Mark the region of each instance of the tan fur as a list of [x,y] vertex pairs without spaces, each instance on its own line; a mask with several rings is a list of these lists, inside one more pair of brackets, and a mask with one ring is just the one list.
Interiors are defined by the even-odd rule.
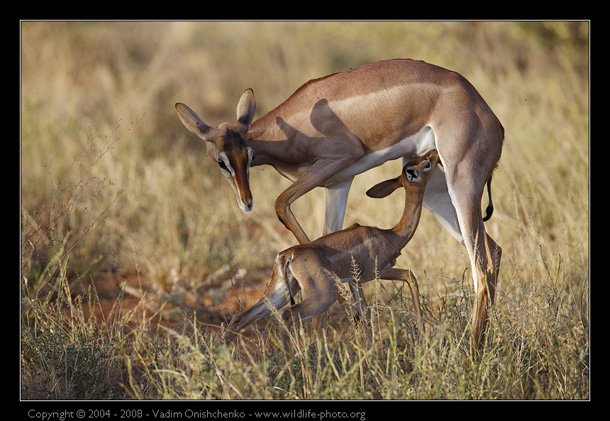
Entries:
[[[355,224],[348,228],[329,234],[309,243],[294,246],[279,253],[275,264],[269,293],[250,308],[234,317],[228,327],[227,338],[232,338],[234,334],[254,322],[270,314],[273,308],[280,309],[288,303],[288,294],[294,294],[298,288],[302,290],[303,301],[284,310],[283,317],[286,322],[291,323],[299,318],[306,319],[316,316],[330,307],[338,297],[335,278],[349,283],[353,293],[357,298],[354,308],[355,317],[359,318],[366,306],[365,300],[359,285],[354,285],[353,273],[354,264],[358,266],[360,283],[368,282],[377,278],[383,279],[402,280],[408,283],[416,311],[419,329],[423,331],[423,323],[416,280],[410,271],[392,267],[402,250],[411,239],[419,223],[425,186],[438,160],[438,155],[435,150],[407,164],[399,178],[391,180],[393,188],[385,191],[386,196],[399,186],[406,189],[404,212],[399,222],[393,229],[383,229]],[[407,175],[409,171],[415,171],[418,177],[417,181],[409,181]]]
[[[243,149],[248,145],[257,152],[251,165],[271,165],[294,183],[275,199],[276,215],[302,245],[310,241],[289,207],[293,202],[316,187],[323,186],[334,193],[327,194],[325,234],[341,229],[349,190],[354,176],[397,156],[390,153],[372,159],[375,155],[400,144],[410,137],[423,142],[402,151],[405,160],[437,148],[443,166],[424,197],[424,206],[435,214],[444,227],[466,247],[471,265],[475,291],[493,298],[499,270],[501,249],[486,233],[480,210],[482,192],[500,158],[505,131],[490,108],[472,85],[458,73],[421,61],[406,59],[393,59],[368,64],[307,82],[281,104],[250,124],[255,109],[254,94],[250,89],[243,93],[237,109],[239,130],[227,132],[226,127],[215,129],[207,125],[185,106],[177,107],[181,120],[193,132],[207,141],[210,157],[223,150],[241,174],[227,179],[236,193],[241,208],[247,211],[253,208]],[[493,299],[476,299],[473,320],[473,342],[480,345],[487,315],[487,306]],[[426,142],[416,136],[428,133]]]

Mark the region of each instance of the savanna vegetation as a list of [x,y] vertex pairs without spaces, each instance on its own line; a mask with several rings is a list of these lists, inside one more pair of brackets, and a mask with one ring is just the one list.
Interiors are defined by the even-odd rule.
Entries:
[[[22,65],[21,140],[21,395],[29,399],[589,399],[589,105],[588,22],[23,22],[21,26]],[[233,120],[239,94],[249,86],[256,92],[258,117],[276,106],[307,80],[369,62],[394,57],[417,58],[458,71],[471,81],[500,119],[507,132],[502,157],[493,179],[495,213],[485,227],[503,248],[500,281],[485,350],[475,359],[469,349],[472,284],[467,253],[428,212],[397,263],[412,270],[418,278],[427,330],[417,338],[410,295],[400,282],[373,282],[365,286],[371,312],[372,339],[368,339],[337,303],[316,333],[293,336],[288,348],[281,341],[281,325],[260,323],[236,343],[223,343],[222,327],[236,311],[254,302],[264,291],[276,252],[296,243],[274,214],[274,198],[290,184],[270,167],[256,167],[250,172],[255,211],[243,214],[219,171],[204,155],[204,146],[183,128],[173,108],[176,101],[187,103],[211,124]],[[349,199],[345,225],[355,222],[383,227],[393,226],[402,212],[403,192],[382,200],[368,199],[363,192],[376,183],[400,173],[400,161],[393,161],[356,178]],[[318,188],[292,205],[297,217],[312,238],[322,232],[324,195]]]

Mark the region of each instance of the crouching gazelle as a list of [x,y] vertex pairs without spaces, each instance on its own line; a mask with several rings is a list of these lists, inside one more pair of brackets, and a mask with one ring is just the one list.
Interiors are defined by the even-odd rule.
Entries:
[[[279,253],[275,261],[269,292],[250,308],[233,317],[227,328],[225,338],[230,339],[243,328],[270,314],[273,307],[278,310],[285,306],[298,291],[302,290],[302,301],[287,308],[282,314],[284,321],[289,324],[298,319],[309,319],[327,310],[338,299],[338,291],[335,282],[336,277],[343,282],[353,282],[352,269],[354,262],[360,270],[360,283],[371,281],[377,276],[381,279],[406,281],[410,289],[416,313],[419,330],[424,329],[416,280],[410,270],[395,268],[396,259],[412,237],[419,223],[425,187],[438,161],[438,152],[434,150],[425,155],[407,163],[399,177],[379,183],[367,192],[368,196],[380,198],[387,196],[399,187],[406,188],[404,211],[398,224],[389,230],[355,224],[343,230],[329,234],[311,242],[291,247]],[[358,317],[365,308],[366,303],[362,295],[357,295],[354,314]],[[360,290],[354,287],[351,292]]]

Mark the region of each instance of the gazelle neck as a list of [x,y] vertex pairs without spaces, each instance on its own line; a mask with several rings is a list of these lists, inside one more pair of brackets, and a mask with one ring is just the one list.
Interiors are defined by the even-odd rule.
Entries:
[[278,145],[276,142],[286,140],[287,136],[283,133],[275,122],[275,119],[271,111],[253,122],[248,133],[248,145],[253,148],[255,152],[255,156],[252,162],[251,166],[270,164],[274,163],[277,159],[278,149]]
[[396,226],[390,230],[399,236],[403,247],[408,243],[414,234],[419,222],[422,209],[423,195],[423,191],[414,194],[414,192],[407,190],[405,193],[405,203],[403,213],[400,220]]

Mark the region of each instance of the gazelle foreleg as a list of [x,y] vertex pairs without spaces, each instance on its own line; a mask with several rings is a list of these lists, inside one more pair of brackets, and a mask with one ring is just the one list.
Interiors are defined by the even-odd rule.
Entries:
[[[352,280],[351,279],[348,283],[350,291],[354,299],[354,303],[350,306],[352,311],[354,322],[358,322],[361,318],[363,313],[368,313],[368,305],[365,299],[363,290],[362,285]],[[370,318],[366,317],[366,321]]]
[[326,187],[326,198],[325,223],[323,235],[326,235],[341,230],[343,226],[349,192],[354,178],[351,178],[342,182]]
[[[349,192],[354,178],[351,178],[342,182],[326,187],[326,198],[325,225],[323,235],[326,235],[338,231],[342,229]],[[363,292],[361,287],[350,282],[349,284],[351,293],[354,301],[350,306],[354,321],[358,321],[366,308],[366,303]],[[338,297],[339,302],[342,306],[344,302],[344,297],[340,294]]]
[[418,331],[423,333],[424,329],[423,318],[420,302],[420,298],[418,286],[416,278],[410,270],[395,268],[388,266],[380,272],[380,279],[389,280],[400,280],[406,282],[410,290],[416,314]]
[[339,171],[352,163],[359,155],[348,155],[333,159],[319,159],[299,178],[294,183],[278,196],[275,204],[275,208],[278,218],[295,236],[300,244],[308,243],[310,240],[296,219],[289,206],[296,200],[316,187],[321,186],[328,179]]

